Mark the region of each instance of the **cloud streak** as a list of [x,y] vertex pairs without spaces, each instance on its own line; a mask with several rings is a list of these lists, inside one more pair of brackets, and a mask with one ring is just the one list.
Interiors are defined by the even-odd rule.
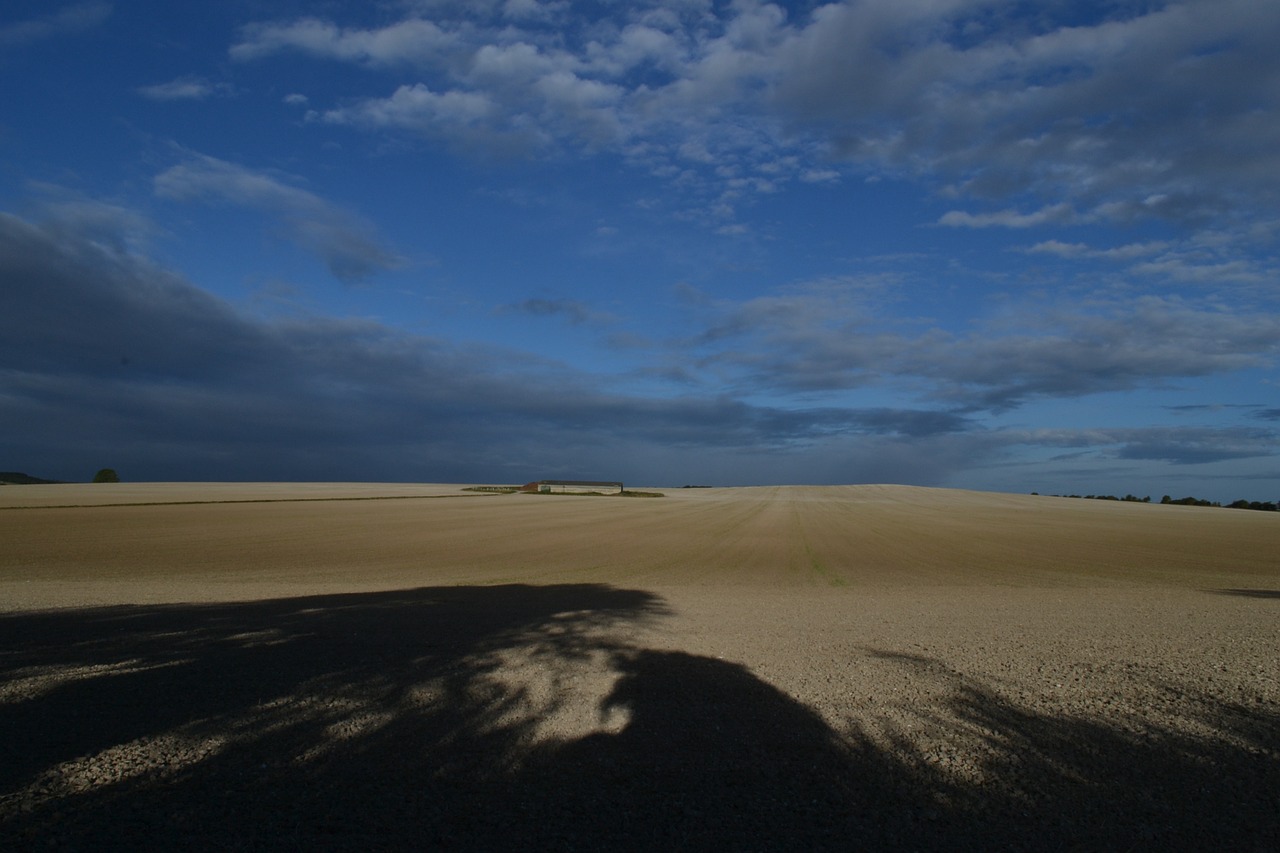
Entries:
[[610,321],[610,317],[602,312],[594,310],[584,303],[576,300],[533,298],[515,304],[499,306],[496,310],[497,314],[522,315],[537,317],[562,317],[571,325],[577,326],[589,323],[600,323]]
[[967,410],[1005,412],[1037,399],[1068,398],[1157,386],[1173,380],[1234,372],[1247,368],[1273,365],[1280,352],[1280,315],[1269,313],[1234,313],[1177,299],[1149,296],[1126,302],[1099,305],[1089,312],[1054,310],[1031,304],[1017,320],[963,334],[933,328],[914,334],[885,330],[855,293],[827,288],[801,288],[786,295],[719,303],[705,333],[681,343],[703,369],[752,389],[784,393],[847,390],[902,380],[917,386],[925,398]]
[[167,82],[140,87],[138,93],[151,100],[163,102],[172,101],[200,101],[216,95],[229,93],[230,87],[225,84],[219,84],[200,77],[185,76]]
[[1045,447],[1083,448],[1102,451],[1112,458],[1122,460],[1159,460],[1181,466],[1202,465],[1229,460],[1270,458],[1278,456],[1277,441],[1280,436],[1275,430],[1241,427],[1211,428],[1181,427],[1148,427],[1123,429],[1041,430],[1024,433],[1010,431],[1007,436],[1010,441]]
[[1010,209],[990,213],[974,214],[963,211],[951,211],[943,215],[939,220],[939,224],[950,227],[983,228],[992,227],[1001,227],[1019,229],[1030,228],[1048,224],[1067,224],[1078,218],[1069,204],[1061,203],[1026,214]]
[[371,225],[304,189],[288,184],[273,176],[206,155],[189,153],[184,162],[162,171],[154,180],[155,193],[161,197],[183,202],[230,203],[260,210],[279,218],[290,240],[321,258],[335,277],[347,284],[358,283],[380,271],[395,269],[405,263],[403,258],[382,244]]

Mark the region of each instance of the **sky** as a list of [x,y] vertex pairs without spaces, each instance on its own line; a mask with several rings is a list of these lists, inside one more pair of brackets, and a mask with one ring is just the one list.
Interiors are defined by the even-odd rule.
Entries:
[[1280,492],[1280,3],[1260,0],[850,0],[842,3],[674,2],[237,0],[209,3],[8,0],[0,23],[0,469],[80,482],[109,466],[127,480],[367,481],[517,483],[546,478],[622,480],[638,486],[896,483],[998,491],[1277,500]]

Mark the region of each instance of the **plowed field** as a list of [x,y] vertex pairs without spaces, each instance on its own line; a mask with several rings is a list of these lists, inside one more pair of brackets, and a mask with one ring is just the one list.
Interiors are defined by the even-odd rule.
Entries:
[[204,849],[385,848],[522,849],[1195,848],[1273,849],[1280,844],[1280,519],[1278,514],[884,486],[668,490],[662,498],[474,494],[452,485],[102,484],[0,487],[0,833],[26,848],[176,846]]

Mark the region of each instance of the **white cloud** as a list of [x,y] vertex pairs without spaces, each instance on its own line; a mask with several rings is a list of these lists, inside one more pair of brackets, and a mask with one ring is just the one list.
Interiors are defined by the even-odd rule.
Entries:
[[[831,126],[834,138],[848,134],[842,150],[853,159],[899,165],[914,172],[956,175],[969,191],[998,197],[1032,189],[1060,196],[1139,204],[1161,215],[1187,215],[1227,188],[1211,184],[1215,178],[1245,192],[1275,164],[1274,148],[1263,144],[1265,125],[1275,130],[1277,62],[1271,44],[1280,25],[1280,7],[1238,0],[1215,4],[1208,16],[1204,4],[1173,2],[1151,10],[1117,5],[1092,12],[1094,19],[1055,21],[1056,11],[1047,7],[1039,20],[1015,20],[991,14],[985,3],[899,3],[868,1],[822,7],[809,26],[796,32],[783,52],[776,101],[779,107]],[[1189,193],[1188,176],[1215,177]]]
[[1046,240],[1029,247],[1025,251],[1031,254],[1049,254],[1069,259],[1080,258],[1098,258],[1116,261],[1128,261],[1161,253],[1169,249],[1171,244],[1165,241],[1153,241],[1127,244],[1109,249],[1095,249],[1084,243],[1068,243],[1057,240]]
[[319,117],[326,123],[351,125],[368,128],[385,128],[413,130],[428,136],[451,136],[463,128],[475,128],[498,114],[498,106],[484,94],[461,91],[435,92],[422,84],[400,86],[389,98],[367,100],[345,107],[326,111]]
[[231,58],[238,61],[254,61],[285,51],[297,51],[317,57],[374,65],[391,65],[403,63],[419,63],[435,61],[454,43],[456,36],[443,30],[431,21],[413,18],[376,30],[341,28],[332,23],[315,18],[305,18],[288,24],[256,24],[243,28],[240,40],[229,49]]
[[619,101],[623,92],[618,86],[593,80],[581,78],[568,71],[556,71],[541,77],[534,85],[534,89],[545,98],[548,104],[569,112],[610,105]]
[[1072,221],[1075,217],[1075,212],[1069,204],[1060,203],[1025,214],[1013,209],[1006,209],[989,213],[974,214],[964,211],[950,211],[939,218],[938,223],[945,226],[975,228],[1002,227],[1019,229],[1039,226],[1047,224],[1062,224]]
[[198,77],[180,77],[165,83],[139,87],[138,92],[145,97],[158,101],[203,100],[216,94],[224,94],[230,91],[230,86],[222,83],[215,84],[206,79]]
[[584,50],[585,66],[615,78],[641,66],[647,66],[668,74],[676,73],[688,60],[687,46],[673,34],[664,30],[640,24],[628,24],[612,39],[606,42],[592,40]]
[[[621,150],[631,161],[655,174],[670,167],[679,145],[674,137],[701,126],[706,128],[707,161],[795,164],[750,186],[753,191],[770,192],[799,171],[798,160],[778,156],[775,134],[763,139],[757,127],[739,124],[706,124],[699,113],[717,110],[722,93],[748,85],[738,78],[761,63],[761,53],[777,42],[784,16],[774,7],[747,3],[734,8],[726,22],[717,21],[704,2],[629,11],[625,22],[608,13],[585,27],[582,21],[565,21],[563,33],[546,30],[546,12],[562,13],[560,5],[523,3],[468,7],[471,14],[455,15],[448,7],[420,5],[423,16],[376,29],[345,28],[317,18],[246,26],[230,54],[239,61],[259,60],[284,51],[377,67],[413,66],[418,79],[404,80],[390,96],[361,98],[314,113],[328,123],[411,131],[456,142],[466,147],[536,150],[563,146]],[[648,79],[643,83],[627,78],[635,70]],[[637,135],[645,140],[644,145],[630,145]],[[654,87],[656,73],[666,82]]]
[[1133,243],[1099,251],[1097,255],[1111,260],[1126,261],[1160,253],[1167,250],[1171,244],[1165,241],[1150,241],[1142,243]]
[[1029,254],[1050,254],[1065,258],[1075,258],[1091,255],[1092,251],[1087,244],[1079,243],[1067,243],[1056,240],[1048,240],[1036,244],[1026,249]]
[[[1270,141],[1280,136],[1280,63],[1273,46],[1280,33],[1280,5],[1252,0],[1220,0],[1209,15],[1201,2],[1174,0],[1157,7],[1103,3],[1082,11],[1051,5],[1031,16],[988,2],[872,0],[827,4],[791,19],[778,7],[760,2],[605,5],[575,16],[561,4],[527,2],[417,5],[420,14],[379,28],[347,28],[316,18],[250,25],[231,49],[232,58],[248,62],[284,52],[409,72],[389,99],[375,94],[321,112],[337,122],[365,113],[364,127],[413,129],[471,144],[483,130],[502,140],[538,141],[527,150],[561,147],[612,148],[652,174],[681,174],[690,152],[706,195],[724,189],[713,169],[733,164],[745,173],[763,164],[795,161],[760,192],[793,180],[831,180],[832,159],[849,161],[865,174],[921,177],[986,203],[1041,198],[1043,207],[1028,214],[1008,205],[993,212],[950,211],[940,223],[960,227],[1014,227],[1155,217],[1181,221],[1227,215],[1253,219],[1280,191],[1280,155]],[[470,104],[471,120],[457,120],[463,104]]]
[[571,71],[577,63],[569,55],[548,53],[531,43],[521,41],[510,44],[485,44],[473,52],[463,78],[472,85],[501,89],[512,86],[523,87],[546,75],[562,71]]

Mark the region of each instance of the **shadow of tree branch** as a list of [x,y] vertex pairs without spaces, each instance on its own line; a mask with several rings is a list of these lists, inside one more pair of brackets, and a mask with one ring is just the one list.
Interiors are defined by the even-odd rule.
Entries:
[[939,687],[943,699],[906,710],[943,750],[904,730],[878,729],[857,716],[840,728],[737,663],[637,645],[634,629],[666,614],[664,602],[648,592],[582,584],[553,586],[446,587],[229,604],[95,608],[0,615],[0,831],[21,848],[248,850],[315,849],[878,849],[1273,849],[1280,840],[1280,717],[1274,707],[1237,706],[1193,696],[1186,725],[1163,727],[1149,721],[1052,715],[1022,707],[990,685],[926,657],[873,649],[864,654]]

